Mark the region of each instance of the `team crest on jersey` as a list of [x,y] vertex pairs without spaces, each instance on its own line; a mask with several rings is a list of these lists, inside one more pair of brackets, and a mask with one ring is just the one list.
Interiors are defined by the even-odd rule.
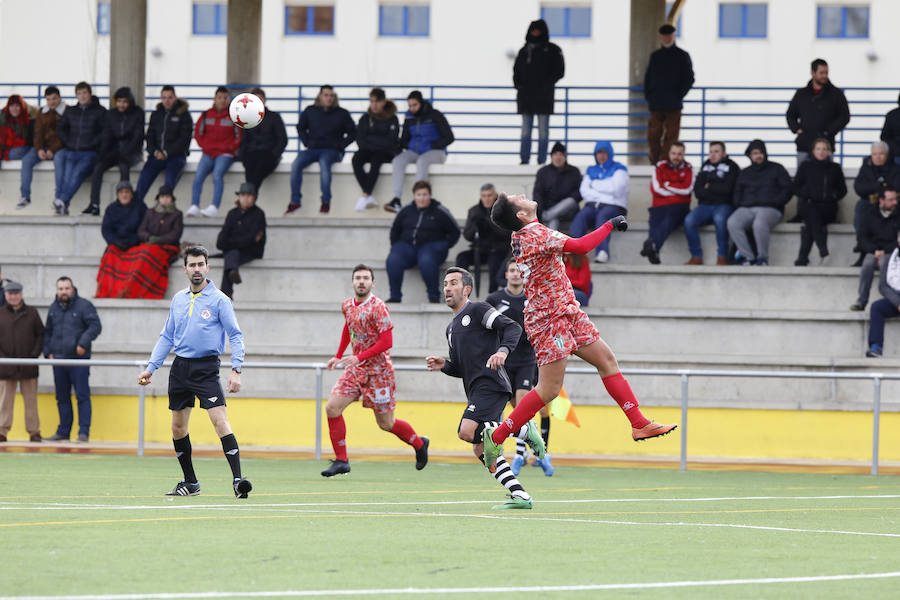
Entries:
[[471,317],[468,315],[466,315],[462,318],[461,323],[464,327],[468,326],[471,322]]
[[560,350],[564,350],[564,343],[563,338],[561,334],[556,334],[553,338],[553,342],[556,347]]
[[210,311],[208,309],[204,309],[200,314],[201,317],[205,320],[206,320],[210,319],[211,315]]

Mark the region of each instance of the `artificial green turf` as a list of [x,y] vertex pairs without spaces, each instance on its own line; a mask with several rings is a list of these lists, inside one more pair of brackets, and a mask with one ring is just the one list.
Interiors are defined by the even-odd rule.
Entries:
[[[456,588],[751,579],[900,571],[900,537],[705,527],[692,524],[735,524],[815,530],[900,534],[899,498],[793,499],[798,496],[864,496],[900,494],[897,478],[842,475],[612,469],[559,466],[552,479],[527,466],[519,478],[535,499],[534,511],[491,511],[504,498],[502,490],[480,465],[432,462],[422,473],[410,463],[354,461],[352,474],[325,480],[319,474],[324,462],[274,459],[244,459],[244,471],[255,487],[248,500],[234,499],[225,458],[194,459],[203,492],[198,498],[162,497],[181,477],[175,458],[11,453],[0,455],[0,596],[137,593],[228,592],[234,594],[272,590],[345,590],[399,588]],[[523,597],[576,598],[662,597],[667,598],[800,598],[893,597],[898,579],[890,579],[633,590],[533,592]],[[778,496],[777,500],[666,501],[678,498],[745,498],[751,496]],[[624,499],[650,499],[644,502],[549,502],[553,500]],[[47,505],[100,506],[94,511]],[[460,598],[461,594],[428,594],[426,598]],[[683,523],[692,525],[636,525],[627,523]],[[218,507],[185,510],[187,504]],[[488,597],[488,593],[469,593],[472,598]]]

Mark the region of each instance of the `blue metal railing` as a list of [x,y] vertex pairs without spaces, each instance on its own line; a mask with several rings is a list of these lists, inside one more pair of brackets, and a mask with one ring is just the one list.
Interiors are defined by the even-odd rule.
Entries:
[[[740,161],[746,144],[753,138],[763,139],[767,144],[770,156],[789,166],[795,164],[794,136],[787,127],[784,115],[795,87],[697,86],[685,97],[680,138],[686,143],[689,160],[702,162],[709,140],[720,140],[729,145],[730,154]],[[396,102],[401,112],[405,111],[405,97],[411,89],[419,89],[448,118],[457,140],[450,147],[451,161],[462,162],[518,156],[521,117],[516,114],[515,90],[508,86],[444,85],[391,85],[381,85]],[[647,108],[637,89],[623,86],[559,86],[556,93],[556,112],[550,119],[550,140],[563,140],[573,157],[590,157],[596,140],[611,140],[619,157],[630,156],[635,163],[642,163],[642,154],[629,152],[628,143],[645,141],[645,126],[629,126],[629,116],[647,117]],[[884,87],[844,87],[850,107],[851,122],[836,139],[835,159],[845,166],[858,166],[861,158],[868,155],[870,144],[878,139],[885,114],[897,106],[897,89]],[[287,124],[289,137],[288,153],[296,153],[299,143],[294,126],[303,108],[312,103],[318,91],[318,84],[274,84],[261,86],[267,91],[269,108],[279,111]],[[213,93],[218,84],[174,84],[179,96],[188,101],[195,116],[210,106]],[[341,104],[357,118],[367,109],[369,84],[335,85]],[[33,83],[0,83],[0,94],[19,93],[31,104],[40,104],[46,85]],[[156,105],[161,84],[147,84],[146,107],[148,115]],[[110,93],[109,84],[95,84],[93,92],[106,102]],[[74,84],[57,85],[68,102],[74,97]]]

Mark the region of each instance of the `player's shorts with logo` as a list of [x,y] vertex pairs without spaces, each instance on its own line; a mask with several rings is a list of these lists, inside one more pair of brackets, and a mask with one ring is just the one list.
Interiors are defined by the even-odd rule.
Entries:
[[525,363],[527,364],[515,365],[504,364],[514,393],[518,390],[524,390],[529,391],[533,389],[537,382],[537,366],[535,362]]
[[217,406],[225,406],[225,394],[219,378],[220,361],[218,356],[213,356],[201,358],[184,358],[176,356],[170,369],[168,385],[169,403],[169,409],[174,411],[195,406],[195,398],[200,398],[200,407],[207,410]]
[[346,368],[333,388],[332,393],[338,395],[361,399],[364,407],[373,409],[377,413],[385,413],[393,411],[396,405],[395,396],[396,383],[393,368],[385,368],[371,371],[357,365]]
[[468,403],[463,412],[462,419],[468,419],[481,423],[501,421],[503,412],[511,396],[509,392],[493,389],[478,388],[469,390],[469,396]]
[[542,366],[566,357],[579,348],[600,340],[600,336],[598,331],[585,313],[573,305],[566,312],[547,318],[543,318],[536,322],[530,322],[526,315],[526,331],[528,338],[535,350],[537,366]]

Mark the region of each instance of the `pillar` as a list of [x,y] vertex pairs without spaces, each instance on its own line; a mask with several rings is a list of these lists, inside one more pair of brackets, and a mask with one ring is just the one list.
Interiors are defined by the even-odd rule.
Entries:
[[110,97],[119,87],[127,86],[131,88],[137,104],[145,108],[145,72],[147,9],[147,0],[111,0],[110,13]]
[[260,83],[261,28],[262,16],[262,0],[228,0],[227,49],[227,66],[226,79],[229,87],[236,86],[255,85]]

